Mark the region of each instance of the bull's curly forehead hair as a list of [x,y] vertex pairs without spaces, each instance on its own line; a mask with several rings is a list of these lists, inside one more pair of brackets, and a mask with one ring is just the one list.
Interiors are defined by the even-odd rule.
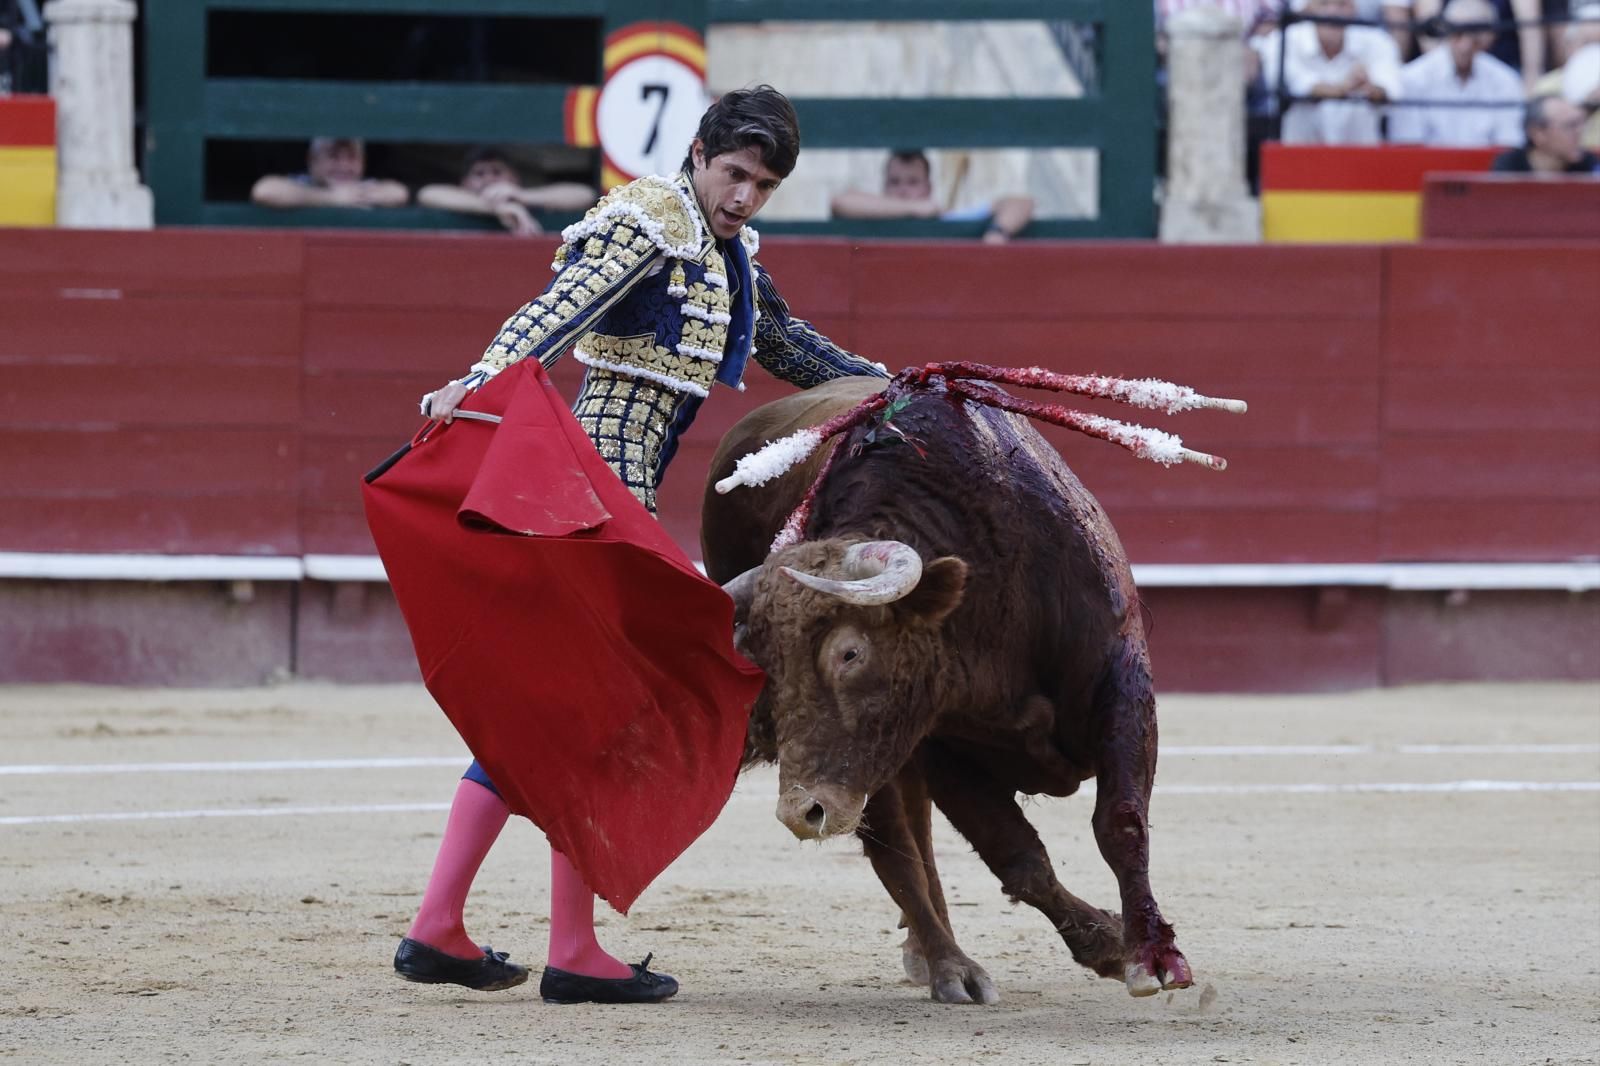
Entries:
[[[781,178],[789,176],[796,164],[800,143],[797,115],[789,99],[774,87],[763,84],[753,88],[731,91],[718,98],[703,115],[696,136],[704,145],[704,156],[707,161],[718,155],[754,147],[759,150],[763,164]],[[692,169],[692,146],[684,161],[684,169]]]

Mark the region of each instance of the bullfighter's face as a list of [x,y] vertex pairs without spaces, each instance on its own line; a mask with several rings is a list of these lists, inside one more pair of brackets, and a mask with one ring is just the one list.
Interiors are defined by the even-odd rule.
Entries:
[[820,839],[855,831],[869,796],[894,778],[933,725],[948,658],[942,654],[941,623],[961,601],[967,567],[958,559],[946,558],[927,563],[894,600],[876,603],[849,602],[847,585],[860,580],[846,556],[851,546],[836,540],[799,544],[770,558],[757,584],[746,619],[745,650],[768,672],[767,700],[772,710],[780,770],[779,819],[801,839]]
[[701,140],[695,139],[691,152],[693,170],[692,181],[700,207],[715,236],[723,240],[735,238],[743,226],[757,214],[781,183],[782,178],[764,164],[759,148],[753,146],[707,158]]

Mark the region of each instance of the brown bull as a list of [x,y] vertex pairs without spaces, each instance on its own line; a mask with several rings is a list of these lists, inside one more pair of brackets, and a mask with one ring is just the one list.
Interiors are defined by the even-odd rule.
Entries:
[[[744,418],[726,435],[711,466],[701,536],[707,572],[735,597],[743,648],[770,676],[751,721],[746,758],[780,764],[779,819],[803,840],[855,833],[907,926],[905,970],[942,1002],[996,1002],[994,983],[955,941],[931,843],[931,807],[936,804],[1000,880],[1005,893],[1040,910],[1058,931],[1078,962],[1142,995],[1190,985],[1191,974],[1149,886],[1147,808],[1156,765],[1157,728],[1147,649],[1131,574],[1118,538],[1098,503],[1025,419],[925,389],[891,412],[893,425],[865,424],[838,439],[842,453],[817,494],[804,539],[767,557],[770,544],[815,477],[828,449],[761,488],[711,491],[740,457],[801,427],[816,425],[881,389],[883,383],[847,378],[770,404]],[[1059,884],[1044,845],[1018,806],[1016,793],[1067,796],[1095,778],[1094,836],[1121,889],[1121,917],[1079,900]]]

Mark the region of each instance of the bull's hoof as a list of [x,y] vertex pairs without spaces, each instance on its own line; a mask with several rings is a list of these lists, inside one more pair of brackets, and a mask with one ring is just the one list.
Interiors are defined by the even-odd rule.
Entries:
[[902,945],[902,963],[908,981],[919,986],[928,986],[931,982],[929,965],[921,949],[914,936],[909,933]]
[[931,996],[935,1001],[947,1003],[974,1003],[987,1005],[999,1002],[999,994],[993,982],[980,966],[961,955],[932,963],[929,984]]
[[1149,950],[1140,954],[1146,958],[1130,963],[1126,968],[1124,978],[1130,995],[1137,997],[1149,996],[1163,990],[1172,990],[1190,987],[1193,981],[1192,973],[1184,956],[1174,946]]

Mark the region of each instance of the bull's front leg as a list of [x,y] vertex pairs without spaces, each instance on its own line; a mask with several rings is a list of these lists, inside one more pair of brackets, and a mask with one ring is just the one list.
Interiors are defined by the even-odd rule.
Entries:
[[[915,845],[915,853],[921,857],[923,873],[928,885],[929,898],[942,925],[954,935],[934,856],[931,821],[932,805],[927,789],[925,777],[919,763],[914,761],[897,779],[906,825]],[[902,961],[908,980],[919,985],[930,985],[931,974],[925,953],[906,917],[902,915],[901,927],[907,929],[907,935],[902,947]]]
[[[915,833],[906,816],[906,800],[897,779],[870,797],[857,833],[880,880],[901,912],[908,929],[908,945],[913,939],[926,963],[931,997],[939,1002],[991,1004],[998,1001],[998,991],[985,971],[961,951],[941,911],[943,902],[935,873],[931,886],[928,874],[933,865],[931,850],[924,858]],[[901,774],[920,774],[913,766]],[[920,783],[912,783],[914,792],[920,790]]]
[[1151,995],[1162,989],[1186,988],[1193,982],[1189,964],[1176,945],[1174,930],[1161,916],[1149,884],[1149,828],[1147,814],[1156,766],[1157,732],[1154,697],[1142,656],[1127,654],[1119,667],[1117,683],[1110,687],[1106,705],[1098,709],[1100,727],[1097,748],[1097,791],[1093,827],[1101,854],[1117,878],[1122,902],[1123,940],[1127,961],[1125,980],[1130,993],[1136,996]]
[[1002,889],[1012,900],[1032,905],[1050,920],[1076,961],[1104,977],[1120,979],[1124,976],[1125,958],[1120,920],[1069,893],[1057,880],[1047,850],[1017,804],[1014,789],[946,746],[930,743],[923,748],[928,784],[933,800],[1000,881]]

